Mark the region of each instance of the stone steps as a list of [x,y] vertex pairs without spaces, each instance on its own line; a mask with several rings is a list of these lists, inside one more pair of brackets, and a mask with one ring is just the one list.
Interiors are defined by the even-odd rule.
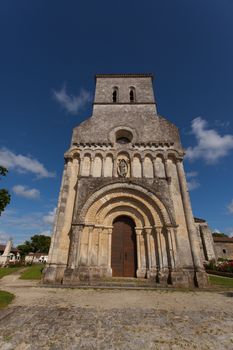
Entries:
[[106,289],[146,289],[169,288],[169,289],[173,287],[174,286],[170,285],[165,286],[155,282],[147,279],[133,278],[111,278],[107,279],[96,280],[86,281],[79,281],[79,283],[75,284],[57,284],[49,285],[50,284],[42,285],[40,286],[44,287],[50,287],[71,288],[79,288]]

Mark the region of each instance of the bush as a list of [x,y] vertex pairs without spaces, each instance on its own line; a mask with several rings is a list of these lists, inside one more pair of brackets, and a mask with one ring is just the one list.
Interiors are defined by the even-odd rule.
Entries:
[[8,262],[8,266],[9,268],[20,267],[24,266],[24,261],[16,261],[14,262]]
[[204,263],[206,264],[204,265],[205,269],[210,270],[216,270],[216,267],[214,259],[213,261],[209,261],[208,263]]
[[226,272],[233,273],[233,261],[222,261],[224,262],[220,262],[217,267],[217,270],[222,272]]
[[233,273],[233,260],[227,260],[221,259],[216,263],[213,261],[211,261],[206,264],[205,265],[205,269],[209,270],[213,270],[222,272]]

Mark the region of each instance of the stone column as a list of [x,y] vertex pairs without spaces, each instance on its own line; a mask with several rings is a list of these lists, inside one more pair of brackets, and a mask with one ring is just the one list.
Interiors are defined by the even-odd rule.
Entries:
[[117,177],[118,176],[117,173],[117,157],[113,157],[113,177]]
[[172,267],[177,269],[180,265],[179,258],[178,246],[177,233],[177,226],[167,226],[168,237],[170,250],[172,259]]
[[144,159],[145,161],[144,156],[141,160],[141,175],[143,179],[144,177],[145,172],[144,169]]
[[90,176],[93,176],[94,168],[94,158],[96,157],[92,156],[90,159],[90,164],[91,162],[90,167]]
[[133,166],[134,168],[133,163],[133,155],[132,158],[131,156],[129,160],[130,164],[129,162],[130,166],[130,177],[134,177],[134,173],[133,169],[134,171]]
[[160,269],[163,268],[163,253],[161,243],[161,235],[162,227],[157,227],[155,226],[156,233],[157,239],[158,252],[159,267]]
[[156,165],[156,158],[153,158],[153,169],[154,177],[158,177]]
[[82,155],[80,158],[80,162],[79,175],[82,176],[83,168],[84,158]]
[[89,267],[91,264],[91,257],[92,243],[92,239],[93,235],[94,225],[90,226],[89,225],[88,240],[88,249],[87,264]]
[[173,234],[171,227],[167,227],[168,244],[169,245],[168,248],[170,257],[170,261],[172,269],[174,269],[175,265],[175,260],[174,243],[172,237],[172,232]]
[[98,250],[97,261],[97,265],[100,266],[101,251],[102,247],[101,242],[102,244],[101,240],[102,242],[103,227],[99,227],[98,230]]
[[151,250],[150,238],[151,232],[151,227],[144,227],[144,228],[146,232],[146,240],[147,244],[148,258],[148,266],[149,270],[151,269],[152,265]]
[[172,179],[171,171],[169,166],[168,161],[166,158],[164,163],[165,169],[165,173],[167,180],[170,185],[171,182],[171,177]]
[[161,228],[160,231],[160,239],[161,245],[162,257],[162,261],[163,269],[167,269],[168,267],[168,251],[169,247],[167,245],[166,238],[163,231],[163,228]]
[[107,227],[108,237],[108,268],[110,273],[112,274],[111,262],[111,258],[112,244],[112,233],[113,227],[109,227],[108,229]]
[[135,227],[136,236],[137,250],[137,277],[142,277],[141,274],[142,274],[141,269],[142,268],[141,265],[141,252],[140,241],[140,237],[142,232],[142,228]]
[[182,160],[178,160],[177,165],[177,170],[180,188],[182,199],[184,210],[185,216],[188,232],[189,238],[192,257],[193,259],[194,267],[196,271],[201,270],[203,270],[203,266],[201,262],[200,255],[200,249],[198,246],[198,240],[197,233],[193,217],[189,195],[185,176]]
[[102,157],[102,161],[101,174],[102,179],[104,177],[104,173],[105,165],[106,157],[104,157],[106,156]]
[[83,229],[83,225],[72,225],[72,229],[70,239],[70,245],[69,256],[68,267],[70,267],[72,269],[76,268],[78,265],[78,261],[80,249],[81,241],[81,236]]

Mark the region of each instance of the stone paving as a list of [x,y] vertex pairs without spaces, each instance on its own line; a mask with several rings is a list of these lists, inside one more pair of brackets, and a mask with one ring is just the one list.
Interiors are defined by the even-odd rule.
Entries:
[[12,292],[16,295],[15,301],[7,308],[0,311],[0,349],[5,350],[15,349],[19,350],[50,349],[94,349],[106,350],[115,349],[207,349],[233,349],[233,291],[185,291],[163,290],[106,290],[42,288],[35,282],[19,280],[17,275],[10,275],[0,280],[0,288]]

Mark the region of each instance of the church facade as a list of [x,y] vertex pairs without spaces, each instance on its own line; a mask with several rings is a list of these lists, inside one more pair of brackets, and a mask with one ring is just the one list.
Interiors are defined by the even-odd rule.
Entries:
[[149,74],[120,74],[106,75],[96,75],[96,85],[92,116],[74,128],[70,148],[65,154],[65,164],[54,228],[47,266],[44,272],[43,283],[49,283],[71,285],[83,284],[115,277],[127,278],[132,277],[149,279],[151,284],[164,286],[168,284],[184,287],[196,286],[203,287],[208,283],[203,264],[197,227],[193,217],[183,164],[184,151],[181,144],[178,130],[176,126],[158,114],[153,91],[153,77]]

